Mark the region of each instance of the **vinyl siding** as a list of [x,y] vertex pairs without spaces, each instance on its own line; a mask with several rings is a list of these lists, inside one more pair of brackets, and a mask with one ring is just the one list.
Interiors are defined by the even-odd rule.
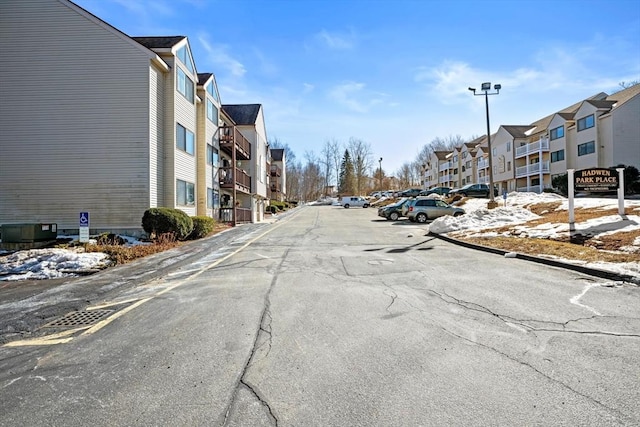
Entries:
[[612,142],[607,142],[613,145],[613,159],[606,167],[620,164],[629,165],[633,165],[640,170],[640,95],[637,95],[615,109],[611,113],[613,121],[612,125],[613,129],[611,133],[612,137]]
[[150,170],[150,199],[149,203],[150,207],[157,207],[164,206],[163,187],[163,166],[162,164],[164,156],[164,110],[163,106],[164,98],[164,77],[162,72],[152,66],[150,68],[150,121],[149,126],[150,136],[150,160],[149,164]]
[[149,76],[150,53],[114,30],[75,10],[63,2],[39,0],[3,0],[0,4],[0,48],[3,53],[3,64],[0,70],[2,86],[0,120],[0,223],[41,221],[56,222],[60,229],[77,229],[79,211],[90,211],[92,229],[101,228],[119,229],[140,228],[141,216],[150,203],[150,167],[149,144],[150,133]]

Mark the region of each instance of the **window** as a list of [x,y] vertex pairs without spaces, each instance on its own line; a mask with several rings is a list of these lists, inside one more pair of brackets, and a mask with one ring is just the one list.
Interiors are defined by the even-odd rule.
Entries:
[[207,99],[206,104],[207,102],[207,118],[213,123],[217,126],[218,124],[218,111],[217,109],[211,100]]
[[509,142],[511,141],[507,142],[506,147],[507,152],[510,152],[511,150],[511,142]]
[[558,127],[550,130],[550,140],[553,140],[564,137],[564,126],[560,126]]
[[188,153],[192,155],[194,154],[195,147],[194,134],[181,125],[177,123],[176,130],[176,144],[177,148]]
[[511,162],[509,162],[511,161],[507,162],[507,171],[511,171]]
[[207,164],[210,165],[218,167],[218,150],[211,145],[207,143],[207,151],[206,156]]
[[591,141],[586,143],[578,145],[578,156],[589,155],[587,154],[595,153],[595,141]]
[[182,206],[195,206],[195,184],[187,182],[181,180],[177,180],[176,183],[177,190],[176,197],[176,204]]
[[191,57],[191,55],[186,45],[177,50],[177,55],[178,59],[184,64],[189,71],[193,74],[195,69]]
[[193,82],[180,67],[177,67],[177,88],[180,93],[187,99],[192,103],[194,102],[194,86]]
[[577,123],[577,130],[578,132],[586,129],[594,127],[594,114],[587,116],[578,120]]
[[207,208],[219,208],[220,203],[219,198],[219,193],[218,191],[211,188],[207,188]]
[[492,153],[493,151],[493,155],[494,157],[497,156],[497,148],[493,148]]
[[213,82],[211,82],[207,85],[206,90],[218,103],[220,102],[219,99],[217,92],[215,89]]
[[467,169],[470,169],[472,166],[472,161],[470,160],[465,163],[467,164],[465,164]]
[[455,155],[453,157],[453,162],[458,162],[458,157],[459,156]]
[[564,149],[553,152],[551,152],[551,163],[565,160],[565,156]]

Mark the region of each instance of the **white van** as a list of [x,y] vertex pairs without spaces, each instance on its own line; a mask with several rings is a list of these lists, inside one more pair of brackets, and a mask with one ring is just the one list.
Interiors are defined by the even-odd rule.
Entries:
[[370,205],[368,200],[360,196],[343,196],[341,200],[341,205],[345,208],[356,207],[360,206],[367,209]]

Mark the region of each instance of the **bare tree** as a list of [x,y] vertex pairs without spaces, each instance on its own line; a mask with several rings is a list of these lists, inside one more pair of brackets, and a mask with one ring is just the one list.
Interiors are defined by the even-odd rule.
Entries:
[[354,175],[357,194],[361,196],[367,185],[369,171],[371,171],[373,163],[372,152],[370,144],[358,139],[351,137],[348,144],[348,149],[353,163],[354,171]]
[[340,144],[335,140],[326,140],[321,153],[322,157],[321,164],[323,166],[325,177],[325,192],[328,192],[328,188],[335,182],[336,187],[340,170]]

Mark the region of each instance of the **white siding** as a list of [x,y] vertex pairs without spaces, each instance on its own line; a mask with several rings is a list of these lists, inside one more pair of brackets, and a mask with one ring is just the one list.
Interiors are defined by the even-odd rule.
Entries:
[[636,95],[622,105],[615,108],[612,112],[613,119],[612,128],[613,158],[611,162],[604,167],[615,166],[619,164],[632,165],[640,170],[640,95]]
[[150,67],[150,121],[149,126],[150,136],[150,207],[157,207],[164,206],[163,188],[164,178],[163,180],[164,134],[164,78],[163,73],[158,70],[154,67]]
[[3,53],[3,63],[0,72],[2,99],[0,115],[0,223],[42,221],[57,222],[60,229],[77,228],[79,211],[90,211],[92,228],[139,228],[142,215],[150,200],[149,177],[149,65],[152,54],[121,34],[63,2],[39,0],[1,0],[0,5],[0,49]]

